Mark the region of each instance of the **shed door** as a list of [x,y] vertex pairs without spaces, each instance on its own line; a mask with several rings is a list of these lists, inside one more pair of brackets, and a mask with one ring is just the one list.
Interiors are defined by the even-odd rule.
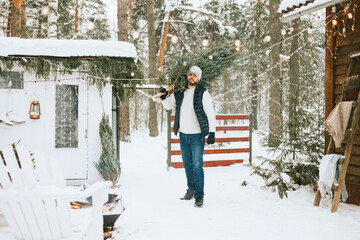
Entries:
[[87,125],[87,91],[86,84],[62,84],[60,85],[56,85],[55,90],[55,137],[54,141],[55,147],[55,156],[63,166],[66,179],[83,179],[87,178],[87,172],[88,168],[87,163],[87,141],[86,137]]

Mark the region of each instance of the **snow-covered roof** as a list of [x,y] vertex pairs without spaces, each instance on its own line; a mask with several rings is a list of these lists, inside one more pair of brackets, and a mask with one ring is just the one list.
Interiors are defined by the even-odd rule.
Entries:
[[114,41],[86,40],[68,40],[46,39],[27,39],[8,37],[0,37],[0,57],[17,56],[41,56],[64,57],[91,57],[98,56],[116,57],[137,58],[136,49],[134,45],[128,42]]
[[300,7],[305,6],[310,3],[314,2],[316,0],[283,0],[280,5],[280,6],[278,10],[279,13],[286,13],[291,11],[295,9]]
[[281,19],[282,22],[287,22],[294,19],[312,12],[340,3],[346,1],[344,0],[283,0],[278,10],[279,13],[284,13],[284,14]]

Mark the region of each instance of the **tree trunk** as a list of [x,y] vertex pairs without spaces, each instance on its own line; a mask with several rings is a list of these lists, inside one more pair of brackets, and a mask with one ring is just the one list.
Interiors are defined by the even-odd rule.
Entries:
[[51,39],[57,39],[57,21],[58,17],[57,13],[58,7],[58,1],[56,0],[49,0],[48,4],[49,4],[50,11],[48,15],[48,38]]
[[25,0],[17,1],[11,1],[10,4],[10,10],[11,14],[10,23],[10,33],[11,37],[15,37],[26,38],[26,15]]
[[119,135],[120,141],[129,142],[130,142],[131,138],[130,137],[130,120],[129,107],[130,103],[128,95],[129,90],[128,89],[124,89],[124,100],[119,103],[120,105],[120,111],[118,111],[119,115]]
[[[129,103],[130,105],[128,89],[125,89],[124,92],[123,101],[119,102],[119,112],[118,110],[119,118],[118,116],[119,121],[118,125],[119,129],[119,135],[120,141],[130,142],[130,113],[129,108],[130,110]],[[127,31],[128,33],[127,14],[127,0],[118,0],[117,11],[117,17],[118,29],[117,36],[119,41],[128,41]],[[119,92],[115,93],[119,95]]]
[[[156,61],[155,30],[155,23],[154,4],[154,0],[147,0],[147,5],[148,27],[148,37],[149,45],[148,43],[149,50],[148,55],[149,53],[149,78],[153,78],[156,77],[157,73],[156,66]],[[149,131],[149,135],[152,137],[156,137],[159,133],[158,129],[157,112],[155,103],[151,98],[149,101],[149,125],[148,123]],[[152,92],[153,95],[156,92]]]
[[[296,108],[296,104],[298,96],[298,88],[300,72],[299,71],[300,66],[299,59],[299,53],[297,52],[290,57],[290,65],[289,74],[290,78],[289,95],[288,97],[289,101],[289,137],[291,141],[296,140],[297,134]],[[299,33],[299,25],[300,17],[291,22],[294,29],[293,33],[294,37],[292,38],[291,47],[291,53],[295,52],[299,46],[299,36],[295,34]]]
[[[270,69],[271,67],[270,76],[270,82],[269,111],[269,139],[268,143],[270,147],[276,147],[279,145],[280,141],[281,128],[280,127],[280,86],[279,82],[280,76],[280,69],[278,64],[280,60],[280,53],[281,43],[271,49],[270,54]],[[270,46],[272,46],[277,43],[281,40],[280,27],[280,16],[277,12],[279,5],[279,0],[270,0],[270,33],[272,33],[271,37]]]
[[[258,102],[258,95],[257,97],[258,91],[257,92],[258,79],[257,81],[258,73],[257,66],[254,66],[252,77],[251,86],[251,93],[252,97],[251,104],[251,119],[250,119],[252,126],[253,130],[257,130],[258,128],[257,120]],[[260,38],[260,23],[259,25],[260,17],[260,7],[261,1],[257,0],[256,13],[255,21],[256,23],[256,31],[255,44],[254,51],[257,52],[259,48],[260,44],[259,40]]]

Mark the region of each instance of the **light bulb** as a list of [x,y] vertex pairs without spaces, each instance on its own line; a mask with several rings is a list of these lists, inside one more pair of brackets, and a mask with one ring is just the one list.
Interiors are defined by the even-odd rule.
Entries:
[[87,24],[87,29],[89,30],[93,30],[95,27],[95,23],[91,21],[90,20]]
[[208,39],[206,38],[202,40],[202,45],[205,47],[207,47],[209,43]]
[[50,8],[47,6],[43,6],[45,7],[42,7],[41,11],[42,15],[48,15],[50,11]]
[[171,42],[175,44],[178,42],[178,38],[174,33],[171,38]]
[[132,76],[130,77],[133,77],[135,76],[135,73],[133,72],[132,71],[130,75]]
[[336,19],[333,19],[332,22],[333,26],[336,26],[338,22]]
[[240,51],[240,47],[236,47],[236,51]]
[[294,31],[294,27],[290,27],[289,31],[290,29],[290,33],[292,33]]
[[132,35],[134,39],[138,39],[140,36],[139,30],[138,32],[136,29],[135,29],[132,34]]
[[209,55],[209,59],[212,60],[213,58],[213,56],[211,55]]
[[307,30],[309,34],[312,34],[313,32],[312,28],[308,28],[308,30]]
[[266,35],[264,38],[265,43],[266,42],[270,42],[271,40],[271,36],[270,35]]
[[242,42],[238,39],[235,40],[235,45],[236,47],[240,47],[241,43]]
[[281,35],[285,36],[287,32],[285,29],[282,29],[281,31]]
[[352,13],[348,13],[347,15],[349,19],[353,19],[353,14]]

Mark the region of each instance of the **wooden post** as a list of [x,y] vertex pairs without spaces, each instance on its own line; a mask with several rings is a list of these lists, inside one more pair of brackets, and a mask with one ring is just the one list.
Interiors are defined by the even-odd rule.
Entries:
[[[251,166],[252,164],[252,125],[253,119],[254,115],[253,117],[253,112],[251,112],[249,122],[249,162]],[[252,107],[251,109],[253,109]]]
[[171,165],[171,110],[167,110],[167,171]]
[[171,14],[169,11],[168,20],[164,25],[163,35],[162,36],[160,48],[160,54],[158,60],[158,66],[159,68],[162,67],[164,60],[165,50],[167,38],[169,28],[170,24],[170,18]]

